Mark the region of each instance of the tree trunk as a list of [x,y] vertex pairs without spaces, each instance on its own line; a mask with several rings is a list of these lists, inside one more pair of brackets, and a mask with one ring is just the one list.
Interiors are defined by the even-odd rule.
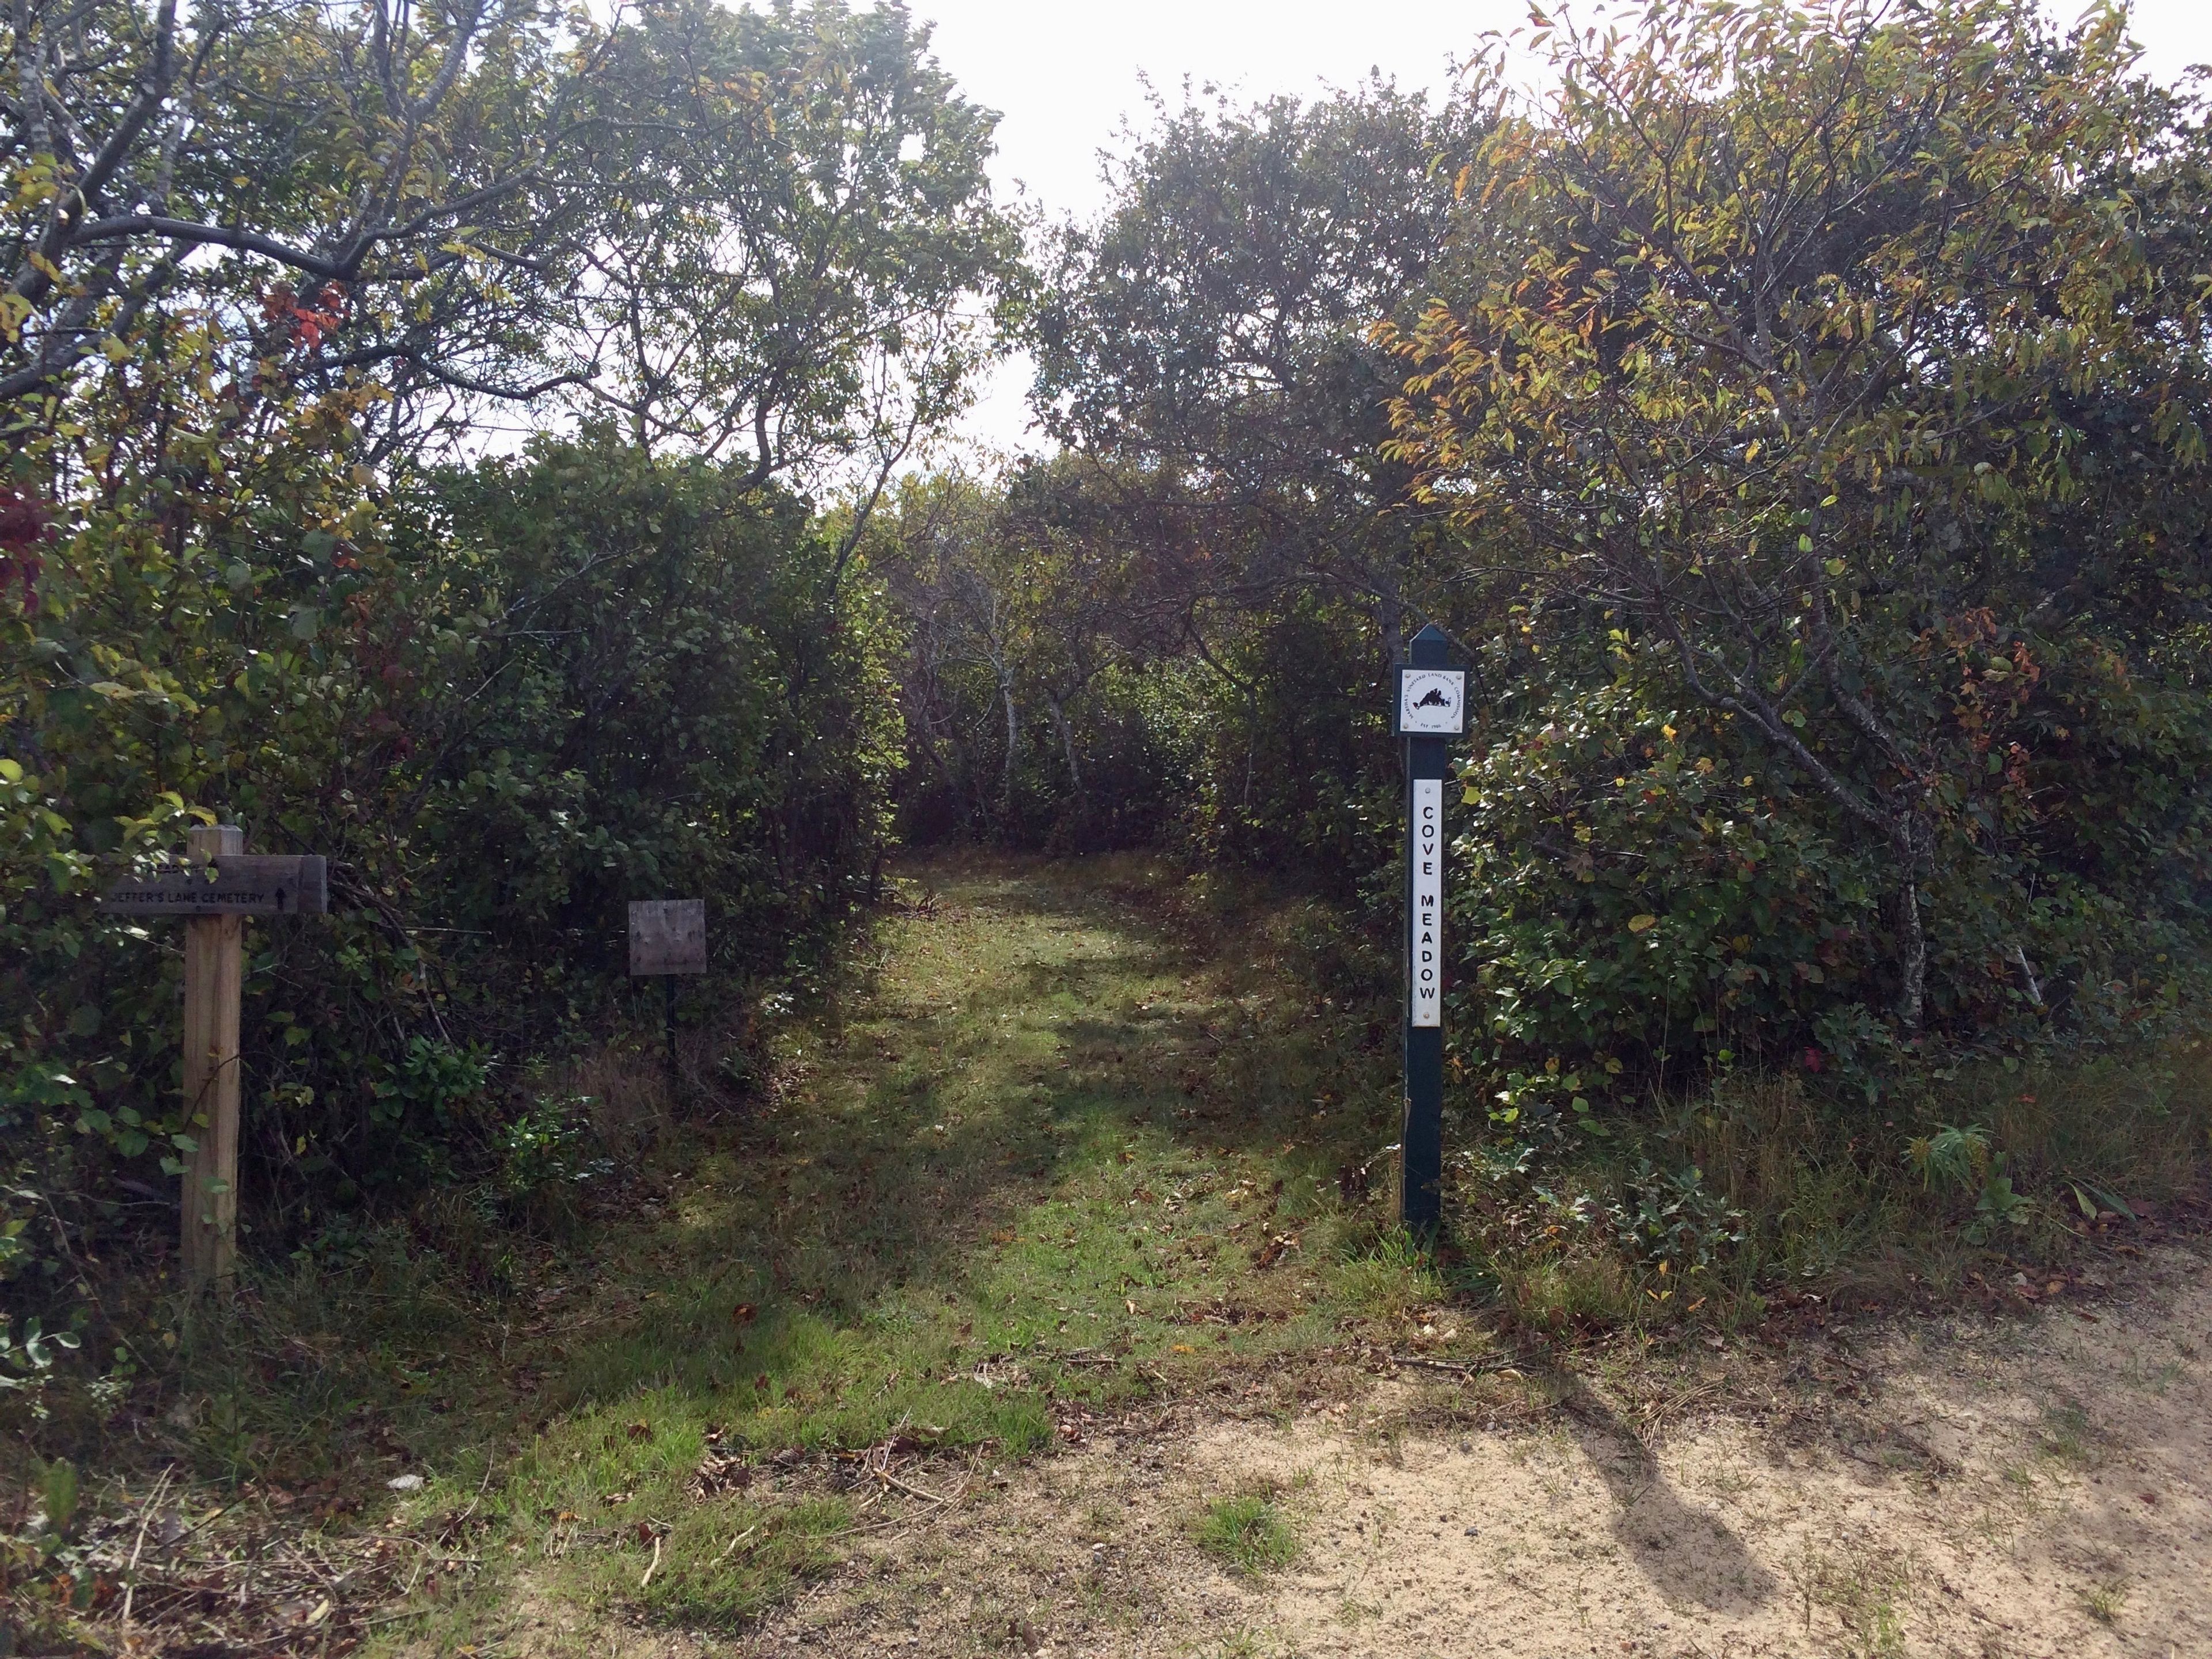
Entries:
[[1908,1034],[1917,1036],[1924,1021],[1925,978],[1928,946],[1920,911],[1920,896],[1917,879],[1908,875],[1900,895],[1901,980],[1897,1010],[1898,1020]]
[[1048,707],[1062,744],[1064,755],[1074,793],[1079,801],[1085,800],[1087,793],[1077,757],[1071,726],[1066,716],[1060,702],[1055,697],[1048,697]]
[[1900,981],[1896,1013],[1899,1024],[1909,1036],[1917,1036],[1924,1024],[1928,944],[1921,906],[1919,876],[1923,865],[1923,838],[1921,826],[1909,810],[1900,835],[1895,838],[1904,875],[1899,897],[1899,927]]
[[1402,656],[1404,650],[1404,617],[1402,603],[1395,580],[1378,599],[1377,619],[1380,635],[1381,668],[1385,682]]

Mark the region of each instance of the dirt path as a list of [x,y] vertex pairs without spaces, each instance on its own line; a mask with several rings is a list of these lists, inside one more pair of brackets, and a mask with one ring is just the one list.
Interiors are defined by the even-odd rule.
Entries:
[[[932,1654],[1470,1656],[1944,1655],[2000,1659],[2212,1654],[2211,1273],[2200,1257],[2169,1251],[2100,1304],[1998,1327],[1918,1329],[1722,1351],[1670,1395],[1636,1407],[1599,1379],[1584,1380],[1543,1419],[1502,1430],[1449,1425],[1487,1409],[1455,1389],[1382,1382],[1349,1407],[1273,1423],[1177,1411],[1166,1423],[1132,1422],[854,1560],[842,1575],[734,1650],[760,1654],[912,1649]],[[1193,1545],[1189,1521],[1210,1498],[1259,1484],[1280,1491],[1303,1547],[1290,1569],[1257,1580],[1223,1571]]]

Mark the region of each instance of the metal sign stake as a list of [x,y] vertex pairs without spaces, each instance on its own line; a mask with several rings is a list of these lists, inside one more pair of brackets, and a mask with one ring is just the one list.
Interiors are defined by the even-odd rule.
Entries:
[[665,1025],[670,1103],[676,1104],[679,1082],[676,1025],[676,975],[703,975],[707,970],[704,900],[631,901],[628,908],[630,975],[634,977],[658,975],[663,977]]
[[1407,866],[1406,1010],[1404,1036],[1405,1108],[1401,1145],[1400,1215],[1406,1230],[1417,1235],[1432,1235],[1440,1224],[1442,1153],[1444,803],[1449,740],[1465,731],[1465,672],[1449,666],[1446,636],[1431,623],[1415,635],[1395,678],[1392,728],[1404,738],[1407,786]]

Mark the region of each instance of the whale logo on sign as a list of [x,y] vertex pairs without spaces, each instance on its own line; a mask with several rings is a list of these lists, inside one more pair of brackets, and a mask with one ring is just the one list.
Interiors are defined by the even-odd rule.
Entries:
[[1399,728],[1402,733],[1421,735],[1460,735],[1464,730],[1464,670],[1406,669],[1401,674]]

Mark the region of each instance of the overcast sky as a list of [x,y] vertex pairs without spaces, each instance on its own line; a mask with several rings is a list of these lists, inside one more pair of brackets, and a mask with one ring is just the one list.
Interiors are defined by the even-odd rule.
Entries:
[[[939,61],[973,100],[1002,112],[995,178],[1010,196],[1017,183],[1053,215],[1094,213],[1103,204],[1097,152],[1119,147],[1121,125],[1146,119],[1145,77],[1172,104],[1180,104],[1183,81],[1215,83],[1249,99],[1285,91],[1304,96],[1358,82],[1376,68],[1406,88],[1447,88],[1453,58],[1468,57],[1486,31],[1508,31],[1526,22],[1526,0],[1468,0],[1455,4],[1316,3],[1315,0],[1091,0],[1091,3],[1037,4],[1035,0],[908,0],[914,15],[934,23],[933,48]],[[2212,30],[2205,0],[2140,0],[2134,25],[2153,72],[2169,79],[2188,64],[2212,58]],[[1028,363],[1018,361],[1000,372],[964,428],[973,440],[1006,448],[1024,444]]]

